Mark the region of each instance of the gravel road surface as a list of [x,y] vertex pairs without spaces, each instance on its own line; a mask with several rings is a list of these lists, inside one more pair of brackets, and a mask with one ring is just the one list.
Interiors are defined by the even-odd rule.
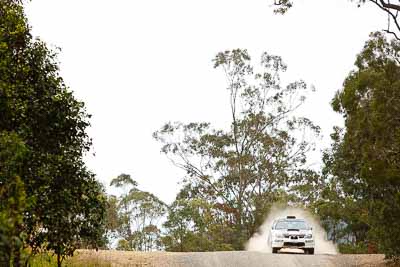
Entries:
[[384,267],[384,256],[380,254],[352,255],[330,255],[318,254],[314,255],[296,254],[281,253],[277,254],[244,251],[222,252],[201,252],[179,253],[157,252],[140,252],[118,251],[100,251],[96,252],[91,250],[79,250],[74,257],[76,261],[89,259],[102,264],[106,266],[121,267],[125,266],[146,267],[154,266],[159,267],[313,267],[311,266],[331,267],[335,266],[342,267]]
[[219,252],[197,253],[192,253],[172,254],[163,259],[169,261],[156,261],[154,266],[204,267],[275,267],[313,267],[311,266],[332,267],[336,266],[345,267],[351,267],[355,266],[359,267],[374,266],[384,266],[383,261],[383,255],[315,255],[293,254],[273,254],[257,252],[236,251],[234,252]]

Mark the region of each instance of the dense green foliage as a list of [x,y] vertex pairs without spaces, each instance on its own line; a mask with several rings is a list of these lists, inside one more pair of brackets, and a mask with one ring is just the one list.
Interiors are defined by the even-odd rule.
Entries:
[[[307,138],[319,133],[319,128],[306,118],[296,117],[295,113],[304,101],[308,89],[304,81],[295,81],[283,87],[280,83],[279,74],[287,69],[280,57],[264,53],[261,58],[261,70],[255,69],[246,50],[237,49],[220,53],[214,58],[215,68],[222,69],[226,76],[230,101],[231,121],[230,129],[226,130],[215,129],[208,123],[168,123],[153,135],[164,144],[162,152],[171,157],[176,165],[186,171],[185,187],[171,207],[172,212],[166,225],[169,236],[163,240],[168,242],[167,247],[171,249],[177,248],[187,250],[185,242],[194,243],[193,250],[236,249],[243,249],[244,244],[262,223],[267,212],[274,202],[292,200],[296,197],[290,194],[290,187],[303,181],[309,172],[305,167],[307,152],[314,148]],[[183,218],[175,218],[179,213]]]
[[0,223],[0,264],[3,266],[17,266],[24,261],[24,248],[23,243],[26,238],[26,233],[22,231],[23,225],[23,213],[26,207],[26,196],[23,182],[18,174],[22,167],[23,161],[27,151],[24,144],[15,133],[0,132],[0,137]]
[[334,142],[331,158],[328,162],[329,171],[341,185],[343,191],[359,208],[357,214],[368,230],[368,238],[375,242],[380,250],[390,257],[396,257],[400,256],[398,241],[400,237],[400,231],[397,226],[400,219],[400,125],[399,115],[400,99],[400,44],[396,41],[387,41],[383,35],[376,32],[366,44],[363,50],[358,56],[355,64],[357,68],[346,78],[343,89],[336,94],[332,104],[335,110],[343,115],[345,119],[345,127],[343,131],[337,130],[334,136]]
[[[373,33],[355,62],[356,69],[349,74],[344,83],[343,89],[337,92],[332,102],[333,109],[343,115],[345,122],[344,128],[335,127],[331,136],[333,141],[331,148],[325,151],[323,157],[324,166],[321,174],[309,175],[307,183],[296,187],[301,200],[320,217],[324,226],[328,231],[333,241],[340,243],[339,248],[343,253],[370,253],[383,252],[387,257],[397,260],[400,255],[399,247],[397,243],[400,236],[398,225],[400,218],[400,123],[398,114],[400,105],[400,45],[398,41],[389,41],[380,33]],[[311,199],[309,192],[313,192]]]
[[[0,3],[0,129],[1,141],[8,150],[1,151],[2,160],[0,164],[0,180],[1,214],[7,216],[9,221],[1,222],[1,228],[5,228],[6,240],[1,242],[12,244],[14,252],[29,245],[34,252],[40,249],[53,250],[58,256],[59,266],[64,257],[70,255],[83,242],[96,242],[101,239],[105,204],[104,194],[101,185],[95,180],[94,175],[87,170],[82,160],[82,156],[89,149],[91,142],[84,130],[89,126],[87,113],[82,102],[77,101],[59,76],[55,53],[49,50],[42,41],[32,38],[20,1],[6,0]],[[8,257],[20,257],[9,249]],[[14,224],[13,229],[8,226]]]
[[187,193],[191,190],[187,187],[181,191],[177,198],[170,207],[167,220],[164,224],[164,227],[167,232],[162,238],[162,243],[167,251],[178,251],[182,252],[189,251],[226,251],[234,249],[232,245],[234,241],[233,236],[234,236],[233,225],[226,225],[223,214],[211,204],[207,201],[199,197],[193,198],[188,197]]

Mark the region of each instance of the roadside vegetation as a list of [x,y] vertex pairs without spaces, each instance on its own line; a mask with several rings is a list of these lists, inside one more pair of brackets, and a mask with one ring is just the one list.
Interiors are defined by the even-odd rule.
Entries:
[[[102,259],[94,257],[96,256],[88,257],[89,256],[83,257],[79,257],[79,252],[72,257],[68,258],[63,262],[63,266],[72,267],[110,267],[112,266],[110,261],[106,262]],[[30,259],[29,263],[31,267],[52,267],[57,266],[57,257],[49,253],[41,253],[36,255]]]
[[[309,168],[308,158],[321,134],[321,129],[301,113],[301,109],[314,89],[301,80],[283,83],[281,78],[288,67],[280,57],[265,52],[255,61],[245,48],[219,52],[213,60],[215,69],[225,76],[231,117],[227,129],[218,128],[208,122],[168,122],[153,134],[163,153],[172,160],[174,166],[183,169],[186,174],[174,202],[168,205],[151,193],[141,190],[137,182],[127,173],[112,179],[110,185],[124,192],[117,196],[108,195],[93,173],[84,164],[83,157],[91,148],[91,139],[86,133],[91,121],[83,102],[77,100],[59,75],[56,55],[41,39],[32,38],[21,0],[5,0],[0,2],[0,266],[104,266],[100,262],[80,261],[70,258],[78,248],[99,249],[113,248],[130,251],[213,251],[242,250],[246,242],[260,227],[273,204],[280,203],[305,207],[319,217],[330,238],[337,244],[341,253],[383,253],[390,259],[399,260],[400,218],[400,42],[395,28],[372,34],[355,60],[354,70],[345,77],[343,85],[332,98],[331,107],[344,118],[344,128],[333,127],[331,147],[323,152],[321,170]],[[397,5],[385,6],[386,1],[372,1],[396,21],[390,14],[400,9]],[[287,13],[294,3],[279,0],[277,13]]]
[[82,245],[97,247],[101,245],[104,226],[106,199],[103,187],[86,167],[81,157],[90,149],[91,141],[86,132],[89,122],[89,117],[82,102],[77,100],[58,74],[58,67],[55,53],[47,48],[46,43],[32,37],[23,10],[21,0],[5,0],[0,3],[0,220],[0,266],[22,266],[29,260],[27,252],[34,253],[42,250],[55,252],[58,267],[66,257],[72,255],[75,249]]

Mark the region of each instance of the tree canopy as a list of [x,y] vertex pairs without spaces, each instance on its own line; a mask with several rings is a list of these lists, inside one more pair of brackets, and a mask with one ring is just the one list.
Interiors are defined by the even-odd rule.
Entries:
[[110,186],[128,189],[129,190],[119,197],[110,196],[109,201],[108,216],[108,230],[113,237],[119,239],[117,249],[128,250],[150,251],[161,248],[160,240],[161,232],[159,223],[160,219],[164,216],[167,211],[167,205],[154,195],[148,192],[137,189],[138,183],[127,174],[122,174],[111,180]]
[[[11,151],[14,146],[18,153],[3,153],[0,174],[0,185],[5,186],[9,184],[10,178],[15,184],[15,195],[1,194],[1,203],[10,203],[12,198],[21,200],[19,207],[15,210],[15,233],[25,233],[24,246],[30,246],[33,252],[42,249],[53,250],[58,256],[59,266],[64,257],[72,254],[82,241],[93,242],[100,240],[105,204],[103,188],[96,180],[94,176],[86,167],[82,159],[83,155],[90,149],[91,141],[86,132],[90,117],[85,110],[84,103],[77,100],[60,77],[55,53],[47,48],[45,43],[32,37],[24,13],[22,3],[18,1],[5,0],[0,2],[0,133],[3,141],[11,144],[7,151]],[[2,205],[0,209],[9,209]],[[22,216],[23,220],[18,219]]]
[[343,89],[337,93],[332,103],[334,110],[342,114],[345,119],[345,126],[343,130],[337,129],[333,136],[334,144],[329,167],[331,172],[343,186],[343,191],[355,201],[363,204],[366,216],[362,216],[369,227],[369,238],[374,241],[385,254],[391,257],[399,257],[400,251],[396,243],[400,235],[397,225],[400,213],[400,125],[398,118],[400,103],[400,43],[395,40],[389,41],[380,33],[373,33],[355,62],[356,68],[345,80]]

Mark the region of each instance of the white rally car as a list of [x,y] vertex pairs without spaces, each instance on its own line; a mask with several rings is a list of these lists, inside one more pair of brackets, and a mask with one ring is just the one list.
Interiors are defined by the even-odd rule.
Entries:
[[314,238],[311,226],[303,219],[299,219],[294,216],[287,216],[286,218],[278,219],[273,222],[271,230],[269,235],[269,239],[270,245],[272,249],[272,253],[277,253],[280,249],[285,248],[291,248],[302,249],[305,254],[314,254],[314,249],[315,245]]

